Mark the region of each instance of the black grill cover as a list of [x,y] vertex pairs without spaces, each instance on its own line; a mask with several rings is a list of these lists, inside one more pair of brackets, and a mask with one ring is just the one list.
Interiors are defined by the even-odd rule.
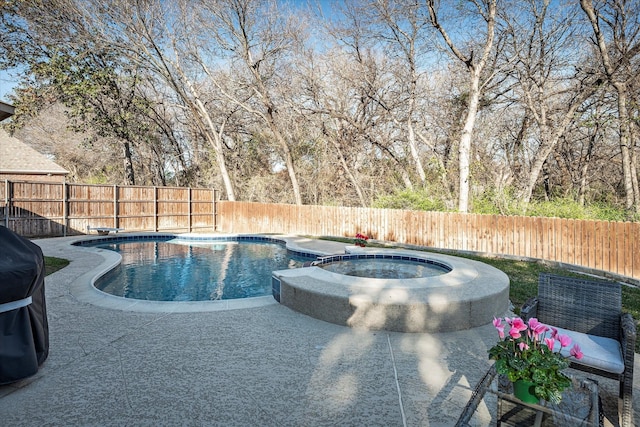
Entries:
[[49,337],[44,288],[44,259],[41,249],[35,244],[0,225],[0,384],[10,383],[27,377],[37,373],[39,366],[46,360],[49,350]]

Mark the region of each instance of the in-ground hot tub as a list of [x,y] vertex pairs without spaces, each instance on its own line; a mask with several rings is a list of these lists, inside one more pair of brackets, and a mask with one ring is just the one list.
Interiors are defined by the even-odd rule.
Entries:
[[[452,256],[414,251],[347,247],[347,254],[324,257],[309,267],[273,272],[272,281],[274,298],[282,304],[307,315],[333,323],[366,329],[408,332],[444,332],[468,329],[490,323],[494,317],[502,317],[509,309],[509,279],[505,273],[484,263]],[[439,274],[428,277],[392,278],[392,274],[385,273],[385,277],[359,277],[359,272],[354,275],[340,274],[321,267],[335,263],[359,263],[362,259],[387,263],[415,264],[417,269],[428,265],[440,270]],[[411,268],[401,267],[404,273]],[[377,270],[367,267],[368,272]],[[387,272],[394,268],[383,268]]]

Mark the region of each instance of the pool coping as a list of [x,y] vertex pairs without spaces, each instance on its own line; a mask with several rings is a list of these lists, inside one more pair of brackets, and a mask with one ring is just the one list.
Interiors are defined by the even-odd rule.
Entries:
[[345,256],[337,258],[363,257],[373,259],[377,256],[399,259],[418,259],[450,267],[450,271],[437,276],[401,279],[358,277],[339,274],[314,265],[299,269],[273,271],[272,281],[275,294],[280,303],[302,313],[331,323],[365,329],[404,332],[448,332],[465,329],[490,322],[507,311],[509,307],[509,277],[499,269],[478,261],[448,255],[402,249],[380,248],[362,248],[347,246]]
[[[103,258],[103,262],[90,269],[71,284],[69,288],[72,295],[80,301],[104,308],[126,311],[153,313],[183,313],[220,311],[260,307],[279,303],[270,295],[247,298],[210,301],[151,301],[126,298],[109,294],[96,288],[94,282],[120,264],[121,260],[120,254],[111,250],[82,245],[82,242],[96,241],[149,240],[160,237],[171,237],[193,241],[211,241],[241,238],[250,241],[253,236],[256,240],[282,242],[288,250],[301,255],[324,256],[339,253],[334,251],[320,250],[306,247],[299,244],[310,240],[298,236],[262,234],[182,233],[147,233],[120,233],[116,235],[100,236],[80,236],[67,242],[69,246],[96,254]],[[325,247],[334,247],[339,251],[344,244],[325,245]]]

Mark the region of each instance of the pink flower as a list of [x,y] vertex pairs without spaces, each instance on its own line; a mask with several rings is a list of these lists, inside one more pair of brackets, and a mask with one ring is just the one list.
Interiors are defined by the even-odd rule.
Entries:
[[520,350],[522,351],[527,350],[529,349],[529,345],[524,342],[520,342],[519,345]]
[[548,331],[549,329],[547,326],[541,323],[538,323],[534,329],[535,334],[538,335],[542,334]]
[[538,318],[530,318],[528,322],[528,325],[530,329],[534,330],[540,323],[537,319]]
[[561,347],[566,347],[571,343],[571,339],[569,336],[565,335],[557,335],[557,338],[560,343]]
[[570,355],[574,357],[579,360],[583,358],[583,354],[578,344],[576,342],[570,351]]
[[500,339],[504,339],[505,336],[504,331],[504,326],[502,323],[501,319],[498,319],[494,318],[493,323],[494,327],[497,329]]
[[557,329],[553,327],[551,327],[551,337],[555,339],[558,333]]
[[513,320],[512,327],[515,328],[516,328],[521,332],[527,330],[527,326],[521,318],[516,318],[514,319]]
[[553,338],[545,338],[545,343],[551,352],[553,350],[555,343],[555,339]]
[[509,332],[509,336],[510,334],[511,338],[516,339],[521,337],[520,331],[517,327],[513,326],[512,326]]

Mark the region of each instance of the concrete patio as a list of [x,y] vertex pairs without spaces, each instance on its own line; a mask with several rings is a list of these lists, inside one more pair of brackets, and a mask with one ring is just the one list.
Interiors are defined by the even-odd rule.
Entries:
[[[486,351],[497,339],[492,324],[457,332],[433,334],[357,330],[311,318],[272,301],[253,307],[239,305],[207,312],[137,311],[108,308],[79,300],[70,289],[85,286],[93,275],[109,263],[109,255],[69,245],[77,237],[36,240],[46,255],[70,259],[71,265],[45,278],[50,337],[50,356],[34,377],[0,388],[0,424],[8,426],[140,426],[152,425],[249,426],[453,426],[476,385],[490,366]],[[617,384],[599,378],[607,417],[605,425],[618,425],[612,409]],[[478,409],[475,425],[490,425],[496,408],[488,398]],[[301,239],[300,245],[330,253],[342,252],[343,244]],[[636,420],[640,417],[640,383],[637,372],[634,389]],[[640,358],[636,356],[636,373],[640,367]]]

